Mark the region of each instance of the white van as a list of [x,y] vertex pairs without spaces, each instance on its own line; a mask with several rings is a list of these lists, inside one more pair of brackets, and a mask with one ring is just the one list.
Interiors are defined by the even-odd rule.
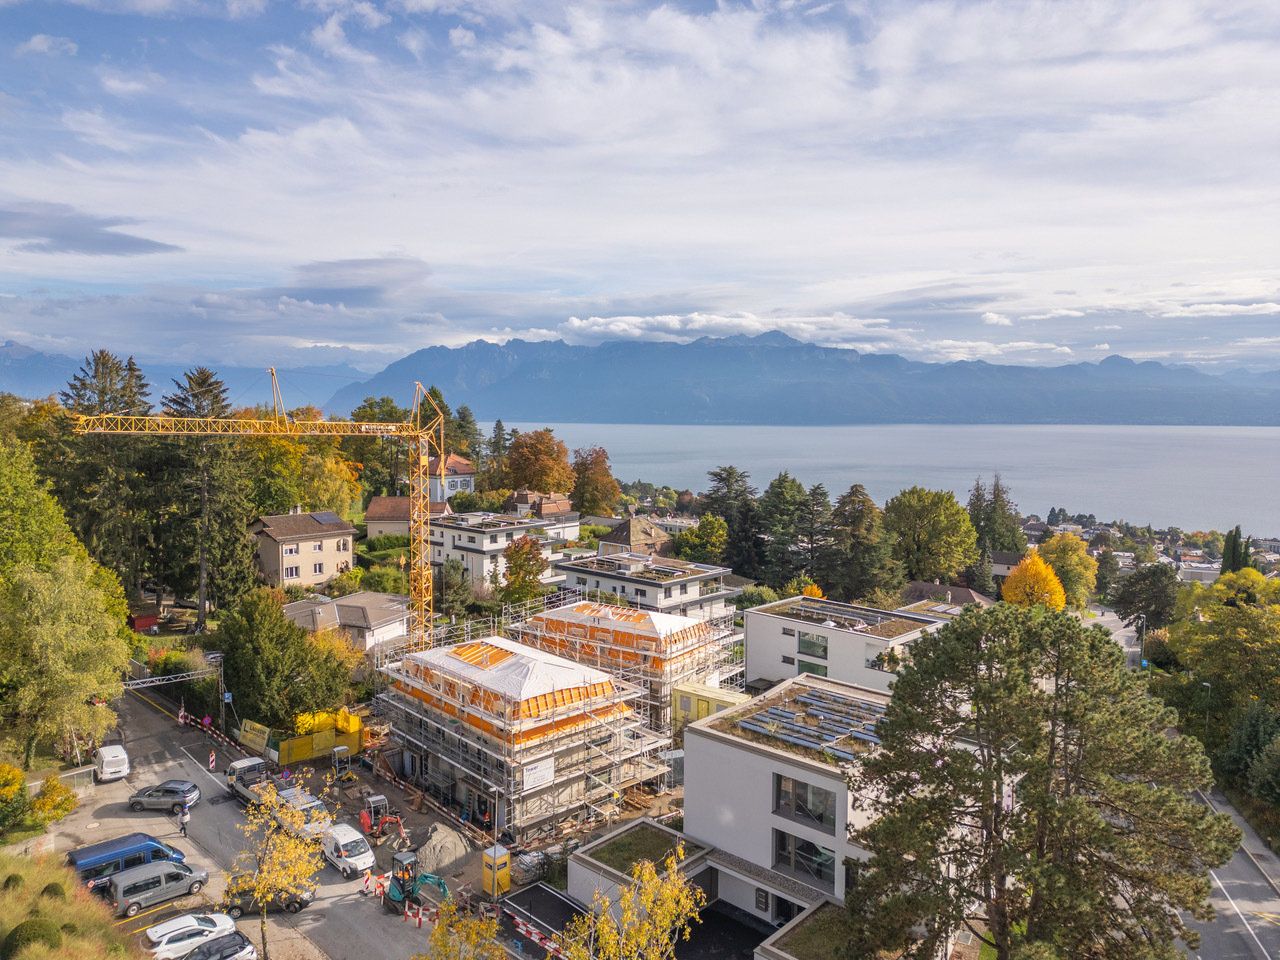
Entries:
[[130,764],[128,756],[123,746],[119,744],[101,745],[95,752],[94,757],[95,768],[94,775],[95,780],[100,783],[122,779],[130,773]]
[[349,824],[336,824],[329,828],[324,837],[322,847],[325,858],[348,879],[373,868],[375,864],[374,853],[365,837]]

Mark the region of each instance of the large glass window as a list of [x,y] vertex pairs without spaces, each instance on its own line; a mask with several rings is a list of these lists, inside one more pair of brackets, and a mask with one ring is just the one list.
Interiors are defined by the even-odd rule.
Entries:
[[824,677],[828,676],[828,669],[826,665],[822,664],[818,664],[803,660],[798,660],[797,665],[797,669],[799,673],[808,673]]
[[826,660],[828,656],[828,640],[827,636],[802,630],[797,635],[797,652],[802,655],[815,657]]
[[833,851],[822,847],[812,842],[775,829],[774,834],[774,868],[790,874],[810,884],[829,891],[834,889],[835,855]]
[[836,796],[834,792],[793,778],[774,774],[774,812],[834,835],[836,824]]

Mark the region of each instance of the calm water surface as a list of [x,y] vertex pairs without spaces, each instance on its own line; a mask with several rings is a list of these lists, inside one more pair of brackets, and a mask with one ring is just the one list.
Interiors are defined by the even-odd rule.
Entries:
[[697,490],[705,488],[707,470],[730,463],[748,471],[761,488],[784,468],[807,485],[822,482],[833,496],[859,481],[880,501],[913,484],[953,490],[963,499],[975,476],[1000,471],[1023,512],[1044,515],[1052,505],[1145,525],[1227,529],[1239,522],[1252,535],[1280,536],[1280,427],[1231,427],[1040,425],[891,425],[816,427],[510,423],[523,430],[551,426],[570,448],[597,444],[609,450],[615,475]]

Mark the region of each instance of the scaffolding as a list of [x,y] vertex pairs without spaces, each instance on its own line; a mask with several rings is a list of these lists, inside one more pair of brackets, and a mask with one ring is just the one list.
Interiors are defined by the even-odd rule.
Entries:
[[517,843],[530,843],[597,820],[611,821],[621,810],[624,790],[660,778],[667,769],[653,757],[665,742],[644,728],[634,705],[641,691],[607,674],[501,637],[489,636],[407,655],[380,668],[391,684],[377,698],[409,760],[406,777],[487,829],[494,825]]
[[582,601],[545,610],[509,627],[509,634],[522,643],[604,671],[624,683],[642,690],[640,705],[646,726],[663,737],[672,736],[672,689],[682,683],[703,683],[740,690],[742,679],[742,647],[731,615],[707,620],[593,602]]

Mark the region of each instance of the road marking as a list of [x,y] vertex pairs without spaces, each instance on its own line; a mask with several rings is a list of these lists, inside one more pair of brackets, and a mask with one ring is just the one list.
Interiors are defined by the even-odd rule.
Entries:
[[151,698],[135,690],[129,690],[128,692],[172,719],[176,721],[178,720],[177,716]]
[[1251,911],[1255,917],[1273,925],[1280,926],[1280,913],[1273,913],[1257,911]]
[[1215,872],[1211,870],[1210,875],[1245,926],[1253,940],[1267,960],[1272,960],[1271,955],[1262,944],[1251,926]]
[[189,758],[196,764],[197,768],[214,782],[218,787],[224,787],[225,783],[218,778],[214,773],[210,771],[202,764],[184,747],[180,747],[181,752]]

